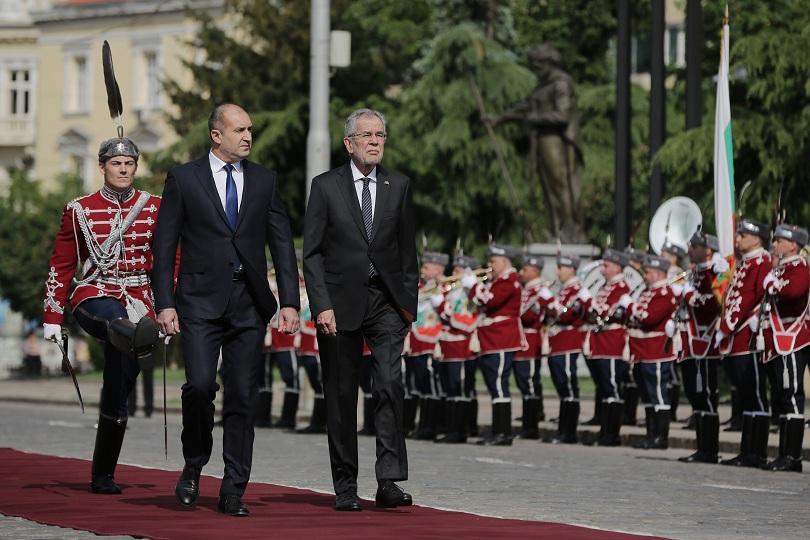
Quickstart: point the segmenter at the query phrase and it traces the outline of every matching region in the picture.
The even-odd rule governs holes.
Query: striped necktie
[[[373,232],[372,228],[373,224],[373,210],[369,185],[371,181],[367,176],[361,179],[363,183],[362,198],[362,212],[365,229],[369,242],[371,241]],[[373,263],[369,263],[368,275],[371,277],[378,275],[374,267]]]

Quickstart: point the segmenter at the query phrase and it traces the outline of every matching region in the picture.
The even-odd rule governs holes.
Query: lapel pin
[[[386,185],[389,185],[389,181],[385,180],[387,181],[384,181],[385,186]]]

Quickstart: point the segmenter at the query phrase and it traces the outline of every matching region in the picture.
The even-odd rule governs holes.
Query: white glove
[[[583,302],[586,302],[592,299],[592,296],[588,288],[584,287],[581,287],[578,292],[576,298]]]
[[[757,317],[753,317],[748,320],[748,325],[752,333],[754,333],[758,332],[759,328],[759,318]]]
[[[712,265],[712,269],[715,273],[720,274],[728,271],[729,267],[728,261],[718,253],[714,253],[711,260]]]
[[[432,307],[437,308],[442,304],[444,300],[444,296],[440,294],[436,294],[431,296],[430,300],[431,300]]]
[[[618,303],[622,308],[627,309],[633,302],[633,301],[632,297],[627,294],[623,294],[620,298]]]
[[[539,290],[538,294],[541,299],[546,300],[553,298],[553,294],[552,293],[548,287],[543,286]]]
[[[682,295],[685,296],[696,291],[695,286],[689,281],[687,281],[685,285],[683,285]]]
[[[671,287],[675,296],[680,297],[683,293],[684,289],[683,285],[676,284],[672,284]]]
[[[777,283],[777,279],[773,271],[769,271],[764,279],[763,284],[764,289],[770,292],[775,292],[771,289],[775,289],[774,285]]]
[[[725,339],[726,335],[723,331],[719,330],[718,329],[714,335],[714,346],[715,348],[719,347],[721,342]]]
[[[61,332],[62,328],[61,325],[55,324],[50,324],[46,323],[43,325],[44,331],[44,339],[49,341],[54,339],[61,340]]]
[[[473,275],[466,275],[462,277],[461,284],[464,289],[472,289],[478,282],[477,278]]]
[[[675,335],[676,329],[676,325],[674,320],[670,319],[666,321],[665,328],[665,332],[668,337],[671,338]]]

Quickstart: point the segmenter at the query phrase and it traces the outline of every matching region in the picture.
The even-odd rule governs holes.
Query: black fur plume
[[[103,44],[102,53],[102,59],[104,78],[108,101],[108,105],[111,117],[117,127],[119,137],[123,137],[123,128],[122,119],[123,109],[121,93],[114,73],[112,56],[110,47],[106,39]]]

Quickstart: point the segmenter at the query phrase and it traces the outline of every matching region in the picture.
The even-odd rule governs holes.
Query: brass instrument
[[[680,281],[687,281],[691,278],[692,270],[685,270],[668,279],[667,281],[668,285],[672,285],[677,283]]]
[[[450,291],[458,286],[465,275],[471,275],[466,273],[458,276],[443,276],[436,280],[436,284],[433,288],[420,291],[420,294],[442,294]],[[473,270],[471,274],[477,277],[480,284],[490,279],[491,268],[489,267]]]

